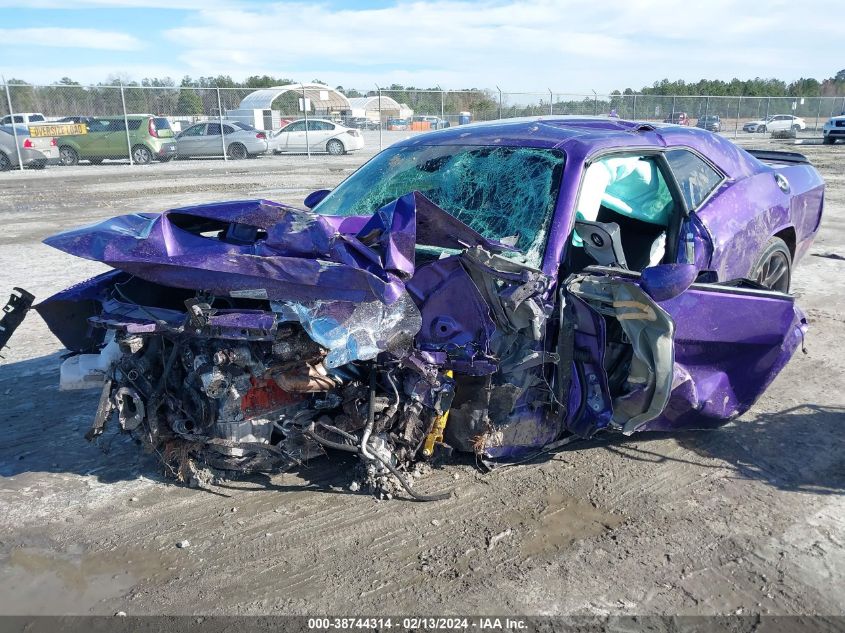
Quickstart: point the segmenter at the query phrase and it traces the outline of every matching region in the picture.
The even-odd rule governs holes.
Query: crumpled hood
[[[159,214],[136,214],[124,215],[47,238],[44,243],[76,256],[101,262],[151,282],[179,288],[200,289],[216,294],[245,298],[300,301],[342,300],[355,302],[377,300],[390,305],[405,293],[405,283],[415,272],[415,246],[419,243],[437,247],[460,249],[479,246],[495,252],[507,249],[505,245],[490,241],[431,202],[419,192],[411,192],[382,207],[370,217],[332,217],[266,200],[231,201],[172,209]]]

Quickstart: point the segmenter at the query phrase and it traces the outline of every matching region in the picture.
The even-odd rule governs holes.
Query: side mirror
[[[323,189],[314,191],[307,196],[304,200],[304,204],[307,208],[312,209],[320,203],[330,192],[331,190]]]
[[[671,264],[662,264],[646,268],[641,272],[641,285],[644,291],[656,301],[661,302],[680,295],[692,285],[696,279],[698,274],[697,267],[693,264],[675,263]]]

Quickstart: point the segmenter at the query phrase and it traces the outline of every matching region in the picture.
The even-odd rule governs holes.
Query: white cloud
[[[0,40],[8,45],[23,46],[41,46],[63,48],[78,48],[123,51],[132,51],[141,49],[141,42],[133,36],[125,33],[95,29],[75,28],[43,27],[41,28],[28,28],[0,29]]]

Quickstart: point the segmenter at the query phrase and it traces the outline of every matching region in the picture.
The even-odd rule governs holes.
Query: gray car
[[[227,156],[232,159],[242,159],[267,153],[268,145],[266,134],[247,124],[230,120],[223,120],[221,133],[221,121],[213,121],[198,123],[187,128],[176,136],[177,158],[184,158],[208,156],[223,157],[223,145],[225,141]]]
[[[15,130],[20,151],[20,159],[24,166],[39,169],[48,164],[57,164],[59,160],[59,151],[54,137],[31,137],[28,127],[18,125]],[[0,129],[0,171],[5,171],[19,166],[18,153],[15,149],[15,135],[11,126],[3,125]]]

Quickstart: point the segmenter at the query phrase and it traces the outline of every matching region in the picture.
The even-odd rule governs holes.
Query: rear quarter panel
[[[819,226],[823,195],[823,182],[813,166],[803,164],[766,169],[735,181],[730,181],[697,213],[710,233],[713,246],[713,253],[710,264],[711,269],[716,270],[721,281],[748,276],[766,243],[774,235],[791,229],[795,232],[794,259],[798,260],[808,249]],[[779,189],[775,176],[778,172],[790,183],[790,190],[787,194]]]

